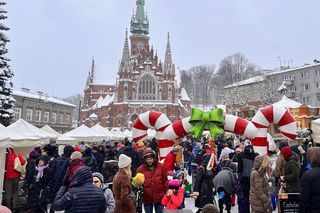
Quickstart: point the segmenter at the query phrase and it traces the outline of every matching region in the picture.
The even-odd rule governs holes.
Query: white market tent
[[[126,138],[127,137],[126,134],[123,133],[120,128],[115,128],[117,127],[113,128],[110,130],[111,135],[110,140],[122,140]]]
[[[312,136],[314,141],[314,142],[319,143],[320,143],[320,118],[317,119],[312,121],[311,122],[311,129],[313,132]]]
[[[274,103],[273,105],[282,107],[283,108],[289,109],[290,108],[299,108],[302,104],[291,99],[290,99],[284,95],[280,101]]]
[[[101,124],[97,124],[90,128],[92,130],[98,135],[103,138],[109,138],[110,136],[110,134],[108,130],[100,125]]]
[[[52,128],[50,126],[46,125],[41,128],[42,130],[52,134],[56,136],[57,136],[57,144],[62,145],[76,145],[77,143],[76,139],[69,137],[63,135]]]
[[[123,130],[123,134],[127,136],[125,137],[132,138],[132,132],[130,130],[126,129],[124,132]]]
[[[2,200],[3,184],[3,180],[5,172],[6,152],[6,148],[10,147],[14,149],[16,153],[23,154],[21,155],[26,155],[30,149],[42,145],[40,144],[45,144],[49,142],[49,138],[54,136],[48,133],[44,132],[38,128],[20,118],[19,120],[7,127],[0,125],[0,161],[3,163],[0,163],[0,203]]]
[[[86,126],[87,125],[82,124],[82,125],[75,129],[71,130],[71,131],[64,134],[62,135],[76,139],[78,141],[94,142],[98,142],[103,140],[103,139],[100,135],[96,134],[93,130]]]
[[[10,141],[21,140],[39,140],[44,144],[48,143],[49,142],[49,138],[56,138],[58,137],[50,133],[44,131],[34,126],[21,118],[14,123],[7,127],[7,129],[11,135],[9,135]],[[30,145],[28,144],[21,144],[23,142],[20,142],[20,144],[15,144],[14,146],[25,147],[30,147]]]

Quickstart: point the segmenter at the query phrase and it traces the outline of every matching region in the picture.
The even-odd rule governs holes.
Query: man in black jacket
[[[104,213],[106,210],[106,201],[102,189],[95,186],[92,183],[93,178],[90,169],[85,166],[76,170],[71,183],[71,187],[67,192],[65,186],[61,187],[57,195],[53,204],[53,210],[58,211],[65,210],[65,213],[76,213],[74,212],[81,213]]]

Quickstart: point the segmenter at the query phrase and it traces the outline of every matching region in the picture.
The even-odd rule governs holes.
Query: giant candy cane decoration
[[[225,121],[224,130],[248,137],[252,139],[252,144],[255,151],[261,155],[267,154],[267,149],[268,145],[267,138],[267,130],[271,123],[277,124],[280,131],[283,135],[291,139],[295,139],[297,126],[294,117],[286,109],[272,105],[259,109],[251,121],[235,116],[227,114],[225,116]],[[159,112],[149,111],[140,115],[135,122],[132,129],[133,139],[135,141],[143,140],[147,135],[147,128],[154,128],[158,131],[159,142],[160,158],[164,158],[172,148],[173,140],[177,138],[182,137],[188,133],[192,126],[189,122],[190,117],[185,118],[172,123],[170,121],[165,115]]]

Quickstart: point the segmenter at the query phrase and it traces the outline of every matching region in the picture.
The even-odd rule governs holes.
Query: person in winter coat
[[[219,197],[219,206],[220,212],[223,212],[223,206],[225,203],[227,212],[230,213],[231,211],[231,197],[234,193],[235,189],[236,176],[234,171],[229,167],[230,162],[229,158],[223,157],[221,163],[222,170],[215,176],[213,181],[214,185],[215,190],[216,189],[220,196]]]
[[[292,151],[290,147],[286,146],[281,149],[281,152],[286,162],[284,169],[284,176],[281,177],[281,182],[282,180],[285,184],[285,192],[288,193],[298,193],[299,191],[299,182],[300,166],[299,159],[296,155],[292,153]]]
[[[195,207],[199,208],[197,212],[201,212],[201,210],[205,205],[209,203],[213,204],[214,195],[213,194],[213,181],[214,175],[212,169],[213,169],[215,156],[214,154],[205,154],[203,157],[201,167],[197,169],[197,172],[194,185],[193,186],[193,198],[195,198]]]
[[[251,174],[250,183],[250,201],[252,212],[253,213],[263,213],[272,212],[273,210],[269,197],[269,189],[268,180],[266,176],[266,173],[269,166],[269,161],[270,161],[269,157],[266,155],[264,156],[257,156],[254,161],[253,169]]]
[[[125,146],[119,150],[118,155],[119,157],[122,154],[124,154],[132,159],[131,169],[132,171],[132,175],[135,176],[137,168],[141,165],[141,160],[137,151],[135,151],[133,147],[131,142],[127,139],[125,143]]]
[[[28,183],[27,179],[28,180],[32,179],[33,173],[37,164],[37,160],[40,155],[38,153],[34,148],[33,150],[29,152],[27,156],[28,156],[26,167],[26,173],[22,187],[26,196],[28,196],[29,192],[29,187]]]
[[[113,193],[109,187],[108,184],[104,184],[104,179],[101,173],[100,173],[97,172],[92,174],[93,178],[93,184],[99,188],[102,188],[106,201],[106,212],[104,213],[113,213],[115,208],[115,202],[114,198]]]
[[[174,210],[178,209],[181,205],[184,199],[184,187],[183,185],[180,189],[180,184],[179,180],[175,179],[171,180],[170,180],[168,184],[168,188],[169,188],[167,192],[164,196],[162,200],[162,205],[164,205],[166,210],[167,209],[170,210]]]
[[[282,176],[284,176],[284,172],[285,160],[282,154],[281,153],[281,149],[286,146],[288,146],[288,143],[286,142],[281,142],[279,146],[279,150],[280,150],[277,156],[276,160],[275,169],[273,171],[273,175],[275,178],[276,193],[278,194],[279,191],[281,186],[280,181],[281,183],[280,178]]]
[[[115,175],[119,169],[118,165],[118,161],[114,158],[110,158],[108,157],[106,161],[103,164],[102,170],[102,174],[104,178],[104,181],[110,185],[112,185],[113,180]]]
[[[301,178],[300,184],[300,188],[299,213],[306,213],[319,212],[320,206],[320,194],[319,190],[320,186],[320,147],[312,147],[314,148],[309,148],[307,151],[307,155],[308,161],[310,164],[312,168],[304,173]]]
[[[163,165],[165,170],[167,174],[173,173],[175,166],[176,161],[176,157],[179,151],[177,147],[173,147],[173,148],[167,155],[164,160],[164,161]]]
[[[165,194],[167,190],[167,182],[168,182],[166,173],[164,168],[162,164],[158,162],[156,153],[152,149],[148,148],[143,152],[143,164],[138,168],[137,172],[144,174],[145,180],[143,190],[143,195],[144,209],[146,213],[152,213],[154,207],[156,212],[157,213],[163,213],[163,206],[161,203],[162,199]]]
[[[115,197],[115,208],[114,213],[135,213],[136,211],[134,198],[131,183],[132,174],[131,169],[131,162],[132,162],[131,158],[123,154],[119,155],[119,160],[118,164],[119,170],[115,176],[114,178],[113,185],[113,190]]]
[[[84,166],[84,163],[82,159],[81,160],[82,156],[81,152],[77,151],[74,151],[71,155],[70,157],[69,166],[67,169],[66,173],[64,177],[64,183],[63,183],[67,188],[67,189],[69,188],[71,184],[72,178],[74,174],[77,169]]]
[[[18,203],[18,187],[21,174],[21,173],[15,170],[15,159],[19,160],[21,165],[25,165],[26,163],[25,159],[19,154],[16,154],[14,150],[12,148],[8,148],[7,153],[6,167],[6,171],[4,181],[4,192],[5,190],[4,196],[4,200],[7,207],[15,209],[17,207]],[[5,162],[0,162],[3,163]]]
[[[98,147],[94,146],[92,149],[92,153],[94,158],[95,158],[97,165],[97,172],[101,173],[104,160],[104,157],[101,152],[98,151]]]
[[[243,206],[239,208],[243,209],[243,213],[249,213],[250,211],[249,199],[250,191],[250,177],[254,162],[254,160],[257,155],[254,151],[252,145],[247,145],[244,149],[244,151],[242,155],[241,154],[241,159],[238,163],[238,173],[240,181],[241,188],[243,193],[243,203],[242,201]]]
[[[74,152],[74,148],[72,146],[68,145],[64,147],[64,150],[62,156],[54,159],[54,164],[53,162],[54,168],[53,167],[54,178],[54,193],[55,195],[63,184],[63,180],[69,166],[70,157],[73,152]]]
[[[89,147],[85,149],[82,159],[86,167],[87,165],[91,170],[92,172],[96,172],[98,171],[98,167],[96,159],[95,160],[94,156],[92,152],[92,149]]]
[[[53,210],[58,211],[65,211],[65,213],[74,213],[78,212],[85,213],[105,213],[106,209],[106,200],[102,189],[97,187],[92,184],[92,180],[93,180],[90,168],[85,166],[84,166],[77,169],[72,177],[71,188],[67,190],[66,186],[62,186],[58,192],[54,202],[53,203]]]
[[[35,167],[33,171],[32,169],[32,174],[27,181],[29,189],[29,194],[27,199],[26,208],[26,209],[33,210],[36,212],[44,212],[46,211],[46,207],[49,202],[51,202],[50,197],[51,199],[51,190],[53,179],[53,172],[51,168],[49,166],[49,157],[45,155],[41,155],[38,159]]]

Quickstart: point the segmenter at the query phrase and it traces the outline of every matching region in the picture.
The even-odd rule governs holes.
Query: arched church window
[[[145,74],[139,82],[138,89],[139,87],[138,94],[138,99],[141,100],[155,100],[156,98],[156,92],[155,87],[156,89],[156,83],[152,76],[148,74],[146,76]]]

